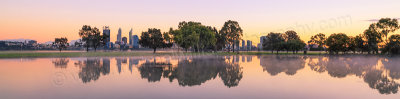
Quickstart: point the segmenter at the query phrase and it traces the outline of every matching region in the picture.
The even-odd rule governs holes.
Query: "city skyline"
[[[51,1],[41,0],[35,1],[11,0],[0,1],[0,8],[4,15],[0,21],[0,28],[0,34],[5,35],[0,37],[0,40],[11,39],[20,39],[20,38],[37,40],[40,43],[51,41],[55,38],[66,37],[71,40],[79,39],[78,30],[84,25],[90,25],[100,29],[104,26],[110,26],[111,35],[110,36],[112,42],[116,41],[118,28],[127,31],[133,27],[132,35],[136,35],[140,36],[141,32],[145,31],[149,28],[159,28],[163,32],[167,32],[171,27],[176,29],[180,21],[193,21],[200,22],[207,26],[212,26],[220,29],[225,21],[230,20],[238,21],[244,32],[243,39],[253,41],[253,45],[258,44],[260,36],[264,36],[270,32],[278,32],[282,33],[287,30],[293,30],[299,33],[301,40],[308,41],[311,36],[321,32],[327,35],[334,33],[345,33],[350,36],[354,36],[363,32],[369,25],[378,19],[386,17],[393,18],[400,18],[400,13],[390,9],[400,9],[396,4],[400,4],[400,1],[390,0],[377,1],[367,0],[363,0],[347,1],[343,0],[333,1],[319,1],[315,0],[299,1],[293,1],[289,0],[283,1],[276,1],[272,0],[266,1],[260,1],[256,0],[250,1],[233,1],[229,2],[223,1],[192,1],[190,2],[177,0],[167,1],[158,1],[154,0],[146,1],[122,1],[118,2],[98,1]],[[122,32],[121,37],[129,37],[127,32]],[[153,3],[155,7],[147,6]],[[178,4],[183,6],[172,6]],[[204,5],[209,6],[204,9]],[[374,15],[369,13],[374,11]],[[392,34],[398,34],[398,31]],[[371,9],[372,5],[375,9]]]

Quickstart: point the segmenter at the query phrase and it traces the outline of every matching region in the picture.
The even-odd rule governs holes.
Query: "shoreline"
[[[9,51],[11,52],[3,51],[5,52],[0,52],[0,59],[11,58],[49,58],[56,57],[54,58],[61,57],[108,57],[129,56],[173,56],[192,55],[321,55],[338,56],[336,55],[332,55],[328,54],[325,52],[314,51],[310,51],[306,54],[302,52],[296,53],[294,54],[290,52],[289,53],[285,52],[279,52],[279,54],[276,54],[276,52],[272,53],[269,51],[257,51],[249,52],[245,51],[237,53],[229,52],[167,52],[169,51],[161,52],[157,52],[154,54],[150,51],[128,51],[130,52],[118,51],[106,52],[102,51],[94,52],[67,52],[69,51],[63,52],[37,52],[33,51],[29,52],[24,51],[18,52],[20,51]],[[376,54],[378,55],[372,54],[337,54],[340,55],[364,55],[379,56],[383,56],[380,54]]]

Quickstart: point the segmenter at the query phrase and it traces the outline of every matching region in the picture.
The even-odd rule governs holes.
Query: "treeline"
[[[288,52],[291,51],[294,53],[296,52],[296,53],[301,50],[305,47],[306,43],[303,42],[305,41],[302,41],[295,31],[293,31],[289,30],[291,31],[287,31],[284,33],[274,33],[272,32],[265,36],[263,44],[262,43],[263,50],[270,50],[273,54],[273,51],[278,51],[275,53],[277,53],[284,50]]]
[[[327,37],[322,33],[317,34],[311,37],[310,41],[308,41],[308,46],[298,37],[296,32],[292,31],[288,31],[284,33],[270,33],[264,38],[263,47],[264,50],[279,51],[283,50],[296,52],[302,49],[310,48],[310,45],[317,45],[317,48],[328,52],[331,54],[339,54],[340,51],[344,54],[350,52],[362,54],[364,53],[373,54],[379,54],[381,51],[381,54],[400,54],[400,34],[394,34],[388,37],[389,33],[393,33],[395,31],[400,27],[397,19],[386,18],[382,18],[377,22],[371,24],[368,29],[365,30],[363,34],[360,34],[354,37],[348,36],[344,33],[334,33]]]
[[[170,28],[168,32],[161,33],[159,29],[151,28],[144,32],[143,31],[138,44],[143,45],[141,46],[154,49],[154,54],[157,48],[166,48],[170,47],[175,44],[186,51],[190,49],[195,52],[215,51],[219,50],[223,50],[227,45],[232,46],[232,51],[235,51],[235,42],[239,42],[243,35],[243,31],[239,25],[239,23],[235,21],[228,20],[224,25],[221,30],[218,30],[214,27],[202,25],[200,22],[192,22],[194,21],[186,22],[180,22],[177,29]],[[230,51],[230,49],[227,50]]]

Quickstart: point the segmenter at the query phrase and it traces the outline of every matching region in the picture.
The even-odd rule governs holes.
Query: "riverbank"
[[[26,51],[5,51],[1,52],[0,53],[0,58],[29,58],[50,57],[105,57],[126,56],[162,56],[183,55],[269,55],[276,54],[276,52],[272,53],[268,51],[256,52],[241,52],[237,53],[229,52],[205,52],[201,53],[191,52],[170,52],[166,51],[162,52],[158,52],[154,54],[150,51],[141,51],[121,52],[117,51],[111,52],[54,52],[56,51],[50,52],[46,52]],[[278,55],[324,55],[327,53],[323,52],[309,52],[305,54],[301,52],[294,54],[290,52],[289,53],[285,52],[279,52]]]

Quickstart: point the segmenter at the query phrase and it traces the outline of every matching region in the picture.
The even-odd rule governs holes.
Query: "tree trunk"
[[[232,48],[234,49],[232,49],[234,54],[235,50],[235,40],[232,45],[234,46]]]

